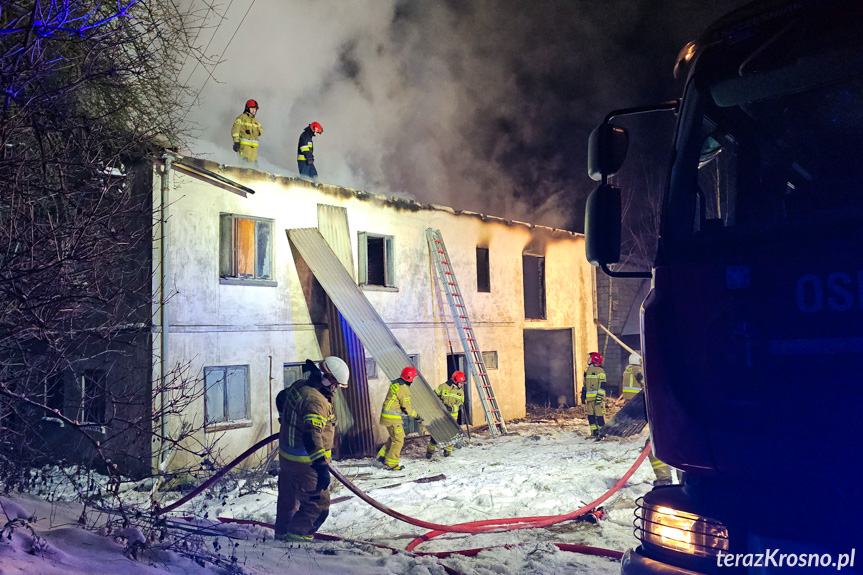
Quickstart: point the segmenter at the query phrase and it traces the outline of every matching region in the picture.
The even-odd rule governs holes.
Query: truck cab
[[[675,72],[686,84],[675,106],[676,120],[651,289],[641,308],[641,328],[647,412],[655,455],[686,474],[681,485],[654,488],[638,504],[634,530],[642,545],[625,555],[622,570],[625,574],[658,573],[808,572],[806,566],[860,573],[863,560],[853,550],[863,532],[863,448],[863,117],[863,5],[844,0],[754,2],[722,18],[682,51]],[[588,260],[609,272],[620,256],[620,191],[608,183],[623,162],[627,131],[608,120],[592,136],[589,171],[604,183],[588,199],[585,228]]]

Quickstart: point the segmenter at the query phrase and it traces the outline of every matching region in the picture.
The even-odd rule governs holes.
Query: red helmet
[[[310,127],[312,132],[315,133],[319,134],[323,133],[323,129],[320,123],[316,122],[312,122],[309,126]]]
[[[413,367],[406,367],[402,370],[400,378],[407,382],[411,383],[416,376],[418,375],[418,371]]]
[[[464,373],[460,371],[455,371],[451,376],[452,381],[456,383],[462,383],[466,381],[466,378]]]
[[[248,109],[253,108],[251,107],[259,108],[257,101],[253,99],[248,99],[245,105],[245,108]]]
[[[602,366],[603,359],[602,355],[597,352],[589,352],[589,365]]]

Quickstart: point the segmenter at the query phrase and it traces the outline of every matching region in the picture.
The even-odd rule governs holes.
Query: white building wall
[[[252,170],[226,169],[220,174],[257,192],[245,198],[185,174],[173,172],[169,200],[168,276],[169,366],[186,365],[200,387],[205,366],[249,365],[251,420],[217,427],[197,439],[209,444],[219,437],[224,456],[236,455],[277,428],[271,400],[283,386],[282,365],[320,358],[329,351],[324,324],[313,325],[285,232],[286,228],[316,228],[318,203],[346,207],[356,267],[359,231],[395,236],[398,291],[364,288],[365,294],[409,354],[420,353],[420,370],[432,386],[446,379],[447,334],[432,282],[425,228],[441,229],[481,348],[498,352],[499,368],[488,372],[505,420],[525,417],[523,329],[573,329],[576,380],[579,387],[584,356],[597,345],[592,319],[591,267],[585,261],[583,236],[429,206],[288,178],[275,178]],[[219,213],[225,213],[274,219],[274,276],[278,286],[224,285],[219,278]],[[547,320],[524,320],[521,256],[524,252],[546,256]],[[476,246],[489,248],[491,293],[476,293]],[[371,410],[375,422],[390,379],[399,375],[380,373],[370,381]],[[456,353],[464,353],[453,324],[448,330]],[[483,424],[481,405],[474,392],[474,424]],[[198,413],[186,416],[203,421],[203,399]],[[218,172],[218,165],[208,163],[207,168]],[[378,438],[383,441],[384,429],[378,428]],[[154,194],[159,194],[157,176]],[[453,320],[447,305],[446,317]]]

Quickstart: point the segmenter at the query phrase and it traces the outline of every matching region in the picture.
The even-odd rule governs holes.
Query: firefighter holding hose
[[[281,426],[279,436],[279,448],[280,464],[275,535],[276,540],[296,542],[309,542],[328,516],[330,504],[330,475],[328,466],[335,437],[336,421],[332,403],[336,389],[348,387],[349,369],[344,360],[330,355],[317,365],[309,359],[305,363],[310,374],[307,379],[296,381],[287,391],[281,411]]]

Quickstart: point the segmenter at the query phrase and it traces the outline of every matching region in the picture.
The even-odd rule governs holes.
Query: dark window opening
[[[540,256],[523,255],[523,278],[525,319],[546,319],[545,268],[545,258]]]
[[[491,291],[490,284],[489,249],[477,247],[476,252],[477,280],[477,291],[487,293]]]
[[[367,284],[384,286],[386,274],[385,257],[384,238],[380,237],[367,237]]]
[[[104,373],[100,371],[92,371],[88,370],[78,377],[81,387],[81,406],[79,419],[84,422],[101,424],[106,422],[106,416],[107,396],[104,379]]]

